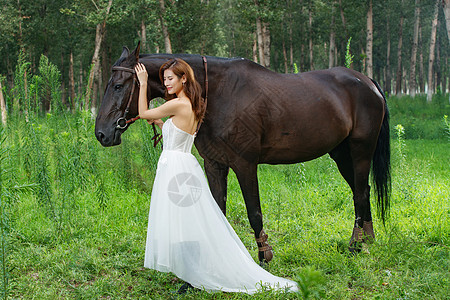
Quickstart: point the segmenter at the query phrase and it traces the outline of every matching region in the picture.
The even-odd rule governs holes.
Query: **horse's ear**
[[[132,53],[133,56],[135,57],[136,61],[139,61],[140,45],[140,41],[139,41],[136,48],[135,49]]]
[[[121,58],[125,58],[129,56],[129,49],[125,46],[123,46],[123,51],[120,57]]]

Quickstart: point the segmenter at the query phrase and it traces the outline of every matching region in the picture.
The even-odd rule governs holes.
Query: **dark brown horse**
[[[209,87],[206,118],[195,140],[195,145],[204,160],[205,169],[212,193],[221,210],[226,214],[227,178],[230,166],[234,171],[238,179],[246,205],[248,217],[259,247],[259,261],[268,261],[273,257],[264,232],[258,187],[257,164],[290,164],[311,160],[328,153],[336,163],[340,172],[352,190],[355,210],[355,222],[349,250],[357,250],[361,242],[373,240],[374,235],[369,197],[370,188],[368,182],[371,167],[377,195],[378,212],[384,222],[389,208],[390,172],[389,116],[385,98],[379,84],[360,73],[343,67],[297,74],[278,74],[246,59],[237,58],[231,59],[207,56]],[[95,132],[97,138],[103,146],[120,145],[122,133],[127,129],[124,124],[117,126],[117,120],[123,117],[130,118],[137,115],[137,92],[132,94],[133,87],[136,83],[130,71],[138,60],[144,64],[149,74],[148,83],[148,99],[164,96],[164,88],[159,79],[158,70],[163,63],[173,57],[182,58],[191,65],[199,82],[204,88],[205,68],[201,55],[177,55],[165,54],[139,55],[139,46],[130,54],[126,47],[116,63],[97,116]],[[129,115],[123,115],[130,98]]]

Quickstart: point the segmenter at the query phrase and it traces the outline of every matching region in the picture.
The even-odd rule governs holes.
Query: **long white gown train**
[[[176,127],[171,118],[163,124],[163,150],[159,159],[151,197],[144,266],[153,269],[164,272],[171,272],[183,280],[198,288],[210,291],[241,292],[251,294],[260,290],[262,285],[276,289],[287,289],[291,291],[297,291],[297,284],[290,280],[274,276],[262,268],[254,261],[241,241],[232,228],[214,200],[202,169],[195,157],[191,154],[191,150],[195,136],[188,133]]]

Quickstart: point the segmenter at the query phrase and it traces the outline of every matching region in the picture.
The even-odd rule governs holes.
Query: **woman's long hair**
[[[185,94],[190,100],[195,117],[198,122],[202,121],[205,111],[205,105],[204,100],[201,95],[202,94],[202,90],[200,85],[195,78],[194,73],[190,65],[183,60],[179,58],[173,58],[168,61],[161,66],[159,72],[160,79],[164,86],[164,71],[169,69],[173,71],[176,76],[181,79],[184,74],[186,77],[186,81],[183,85],[183,90]],[[165,88],[165,96],[166,100],[170,100],[176,97],[173,93],[172,95],[168,94],[167,88]]]

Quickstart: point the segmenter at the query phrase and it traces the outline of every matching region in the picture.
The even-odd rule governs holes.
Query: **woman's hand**
[[[160,119],[150,119],[152,120],[147,120],[148,124],[154,124],[161,128],[162,128],[162,127],[164,123],[165,122]]]
[[[138,63],[135,67],[136,75],[139,81],[140,86],[144,85],[142,84],[147,84],[148,76],[148,74],[145,67],[142,63]]]

